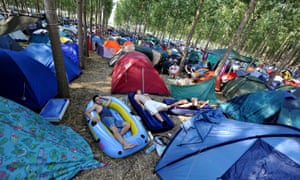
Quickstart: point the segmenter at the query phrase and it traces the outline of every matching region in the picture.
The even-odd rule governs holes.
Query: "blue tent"
[[[182,124],[182,127],[173,138],[166,148],[160,159],[155,166],[155,172],[163,179],[181,180],[184,179],[203,179],[207,180],[226,179],[298,179],[300,176],[300,131],[291,127],[276,125],[267,125],[244,122],[227,119],[223,114],[221,110],[217,109],[198,114]]]
[[[98,45],[103,45],[104,41],[103,38],[97,35],[92,35],[92,42]]]
[[[71,179],[78,173],[83,170],[88,170],[105,166],[105,164],[94,159],[92,151],[85,139],[69,127],[60,125],[54,125],[34,112],[25,107],[0,96],[0,118],[1,144],[0,148],[1,156],[0,179]]]
[[[46,44],[42,43],[32,43],[23,50],[26,54],[39,62],[48,68],[55,74],[55,67],[53,58],[52,54],[52,50],[50,46]],[[72,52],[68,52],[68,51],[72,51],[72,48],[64,48],[63,51],[65,66],[66,70],[67,78],[69,82],[80,75],[81,71],[81,70],[78,65],[75,64],[70,58],[70,54],[72,54]]]
[[[14,50],[19,51],[23,49],[21,45],[20,45],[13,39],[8,35],[1,35],[0,38],[0,48]]]
[[[61,46],[64,56],[68,57],[71,61],[79,67],[79,49],[78,44],[77,44],[73,42],[65,42],[67,43],[62,43]]]
[[[39,33],[32,33],[29,39],[29,43],[50,43],[50,37],[48,32],[46,31],[41,30]]]
[[[29,56],[25,53],[21,51],[15,51],[0,49],[0,80],[1,84],[0,92],[0,96],[2,96],[12,100],[33,110],[41,110],[48,100],[52,98],[57,95],[58,90],[56,77],[54,75],[50,70]]]

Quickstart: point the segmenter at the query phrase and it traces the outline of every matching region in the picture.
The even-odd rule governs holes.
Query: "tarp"
[[[17,30],[17,31],[9,33],[9,36],[13,39],[17,41],[28,41],[28,38],[21,30]]]
[[[60,125],[54,125],[42,118],[37,114],[27,108],[0,96],[0,116],[1,144],[1,154],[0,179],[71,179],[80,171],[103,167],[105,164],[94,159],[92,151],[86,140],[69,127]]]
[[[135,92],[139,89],[146,93],[152,94],[165,95],[170,95],[169,91],[157,70],[154,68],[147,56],[140,52],[132,51],[133,52],[128,52],[122,56],[115,65],[113,69],[112,76],[112,84],[111,93],[124,93]]]
[[[209,111],[204,113],[200,113],[183,123],[181,128],[167,146],[159,161],[157,163],[154,171],[163,179],[181,180],[184,179],[203,179],[207,180],[224,179],[296,179],[300,177],[300,131],[293,128],[276,125],[266,125],[250,123],[232,120],[225,117],[220,109]]]
[[[33,110],[41,110],[48,100],[56,96],[58,91],[57,82],[55,75],[46,67],[40,63],[33,59],[25,53],[21,51],[15,51],[0,49],[0,79],[1,85],[0,92],[0,96],[2,96],[12,100]]]
[[[169,83],[169,87],[171,94],[171,96],[175,98],[176,100],[185,99],[190,99],[194,97],[198,98],[200,100],[209,100],[211,104],[212,103],[219,103],[219,102],[216,96],[215,89],[215,82],[216,78],[214,77],[213,77],[209,79],[201,82],[189,85],[178,85],[171,83]]]
[[[23,29],[24,28],[25,28],[31,24],[32,24],[38,21],[38,19],[37,17],[21,16],[10,16],[6,18],[0,20],[0,35],[8,34],[8,33]]]
[[[56,75],[56,73],[52,51],[51,46],[43,43],[31,43],[23,50],[25,54],[26,54],[42,64],[50,70]],[[81,71],[80,67],[75,63],[77,61],[78,64],[78,58],[76,50],[66,44],[61,45],[63,53],[66,72],[67,76],[67,80],[70,82],[74,79],[80,75]],[[71,44],[73,43],[69,43],[67,44]]]
[[[244,56],[233,50],[231,50],[231,51],[228,58],[231,59],[240,61],[250,63],[252,60],[252,58]],[[218,56],[219,56],[220,60],[219,58],[220,61],[224,56],[227,51],[227,48],[223,48],[225,49],[214,49],[209,51],[209,53],[214,54]]]

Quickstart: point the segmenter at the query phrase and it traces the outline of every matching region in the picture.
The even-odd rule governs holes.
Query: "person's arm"
[[[89,109],[85,111],[85,115],[90,118],[93,122],[95,122],[99,121],[98,117],[96,117],[92,116],[91,112],[95,110],[96,110],[96,106],[94,104],[93,106],[89,108]]]
[[[107,101],[102,103],[104,107],[105,106],[110,106],[108,105],[112,102],[112,98],[110,97],[105,96],[101,98]]]

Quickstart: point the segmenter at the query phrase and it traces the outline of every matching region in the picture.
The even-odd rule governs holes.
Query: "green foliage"
[[[299,41],[300,9],[300,1],[292,0],[283,1],[275,0],[269,1],[257,1],[255,12],[251,16],[247,26],[244,30],[242,35],[247,37],[243,51],[250,53],[255,53],[256,48],[262,47],[262,42],[270,54],[275,53],[285,41],[288,35],[292,34],[296,38],[291,38],[292,47]],[[188,32],[196,10],[198,0],[168,0],[160,1],[154,0],[148,1],[150,9],[144,10],[142,5],[146,1],[138,0],[121,0],[122,4],[127,4],[127,6],[118,6],[116,12],[131,12],[129,17],[135,16],[147,18],[147,22],[141,22],[148,24],[147,28],[157,32],[162,32],[174,35],[180,38],[182,32],[181,29],[184,29]],[[218,44],[221,46],[228,46],[240,23],[249,5],[250,0],[225,0],[227,1],[215,0],[210,1],[206,0],[201,10],[201,15],[194,34],[193,39],[206,40],[210,34],[212,25],[214,24],[213,36],[210,39],[211,43]],[[124,24],[129,15],[122,13],[125,17],[123,22]],[[135,25],[136,21],[131,21],[131,26]],[[116,17],[116,20],[120,21],[119,17]],[[146,12],[141,14],[140,10]],[[249,26],[251,20],[253,25]],[[121,22],[117,24],[123,24]]]

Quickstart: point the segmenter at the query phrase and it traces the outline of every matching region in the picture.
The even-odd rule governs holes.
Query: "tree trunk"
[[[218,76],[229,55],[233,48],[233,47],[237,41],[241,34],[243,29],[247,23],[248,20],[250,15],[253,13],[256,5],[256,0],[251,0],[249,7],[244,16],[244,17],[239,26],[236,33],[233,38],[224,56],[218,66],[215,72],[215,75]]]
[[[90,7],[90,15],[89,24],[90,32],[89,39],[87,39],[89,42],[91,46],[92,50],[93,50],[92,36],[93,34],[93,17],[92,19],[93,15],[93,1],[91,0],[89,0],[90,5],[89,9]],[[97,26],[95,22],[95,33],[96,35]]]
[[[78,34],[78,39],[79,53],[79,57],[80,65],[82,69],[85,69],[85,65],[86,63],[84,59],[83,52],[83,38],[82,21],[82,2],[81,0],[77,0],[77,10],[78,26],[77,30]]]
[[[294,58],[298,52],[300,48],[300,41],[298,41],[298,42],[292,50],[287,58],[287,62],[289,62],[287,65],[288,67],[292,65],[297,59],[298,58]]]
[[[213,23],[213,24],[210,29],[210,32],[208,37],[207,42],[205,46],[204,50],[207,51],[211,38],[215,29],[216,21],[216,19]]]
[[[84,57],[88,57],[89,56],[87,42],[88,41],[87,36],[87,24],[86,17],[87,19],[86,8],[86,0],[82,0],[83,10],[83,17],[82,15],[83,19],[83,43]],[[90,30],[91,32],[91,29]]]
[[[8,13],[5,1],[3,0],[1,1],[3,9],[2,8],[3,12],[4,10],[5,16],[7,16],[6,13]]]
[[[59,36],[57,23],[58,25],[58,20],[54,1],[50,0],[44,0],[45,11],[46,13],[46,17],[48,24],[48,29],[51,42],[51,45],[54,62],[55,65],[56,75],[58,86],[58,95],[59,97],[68,98],[70,97],[69,92],[68,82],[66,77],[66,73],[63,55],[62,49],[61,49]]]
[[[197,25],[201,10],[203,3],[204,0],[199,0],[199,3],[197,8],[196,13],[193,20],[192,24],[191,29],[189,32],[186,43],[184,50],[183,56],[181,60],[179,68],[179,72],[182,72],[184,67],[184,63],[187,56],[189,46],[193,35],[195,30],[196,26]]]

